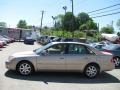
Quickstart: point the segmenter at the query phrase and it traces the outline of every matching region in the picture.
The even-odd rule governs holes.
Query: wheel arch
[[[22,60],[18,62],[16,66],[16,71],[17,69],[20,64],[21,63],[26,62],[31,64],[33,68],[34,72],[35,70],[35,68],[32,62],[28,60]]]
[[[93,62],[86,64],[86,66],[84,68],[83,72],[84,72],[87,66],[90,65],[94,65],[98,67],[100,72],[100,65],[99,64],[95,62]]]
[[[120,58],[120,56],[113,56],[113,58],[117,57]]]

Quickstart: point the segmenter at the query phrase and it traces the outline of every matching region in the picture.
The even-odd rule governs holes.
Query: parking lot
[[[84,90],[82,89],[87,90],[120,90],[120,68],[116,69],[112,71],[104,72],[96,78],[94,79],[89,79],[85,78],[82,74],[78,73],[64,73],[46,72],[40,72],[36,73],[31,76],[22,76],[12,71],[8,71],[5,67],[5,62],[8,58],[9,55],[13,53],[27,50],[32,50],[41,46],[36,44],[34,45],[26,45],[21,42],[15,42],[1,49],[0,54],[0,90],[11,90],[9,89],[16,90],[21,90],[22,87],[22,90]]]

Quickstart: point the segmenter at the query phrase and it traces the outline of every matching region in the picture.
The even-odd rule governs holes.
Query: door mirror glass
[[[46,56],[48,54],[47,50],[43,50],[43,52],[42,50],[40,54],[43,56]]]

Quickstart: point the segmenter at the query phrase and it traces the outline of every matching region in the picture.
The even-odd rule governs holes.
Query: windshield
[[[39,48],[32,51],[36,53],[37,54],[38,54],[45,49],[51,46],[53,44],[51,43],[48,44],[44,46],[42,46]]]

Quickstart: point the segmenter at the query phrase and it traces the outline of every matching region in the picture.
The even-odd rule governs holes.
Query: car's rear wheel
[[[99,74],[100,70],[98,66],[94,64],[90,64],[88,65],[87,65],[84,71],[84,73],[86,77],[91,79],[94,78]]]
[[[24,61],[22,62],[20,62],[17,66],[17,71],[22,75],[26,75],[24,76],[28,75],[32,74],[32,73],[34,70],[33,66],[30,62]]]
[[[116,67],[120,66],[120,58],[118,57],[114,57],[113,60],[115,64],[115,68]]]

